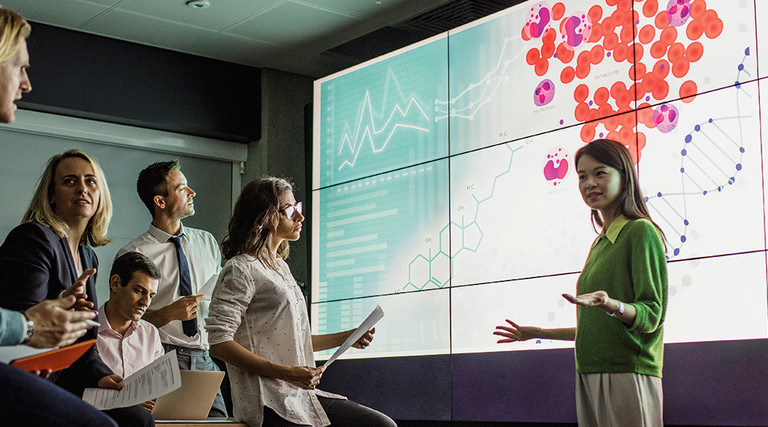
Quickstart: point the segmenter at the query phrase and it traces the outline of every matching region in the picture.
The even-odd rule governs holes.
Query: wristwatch
[[[22,343],[23,344],[25,344],[30,340],[34,333],[35,328],[34,323],[33,321],[26,317],[26,315],[25,314],[26,326],[26,331],[24,339]]]
[[[614,317],[619,317],[623,315],[625,310],[624,303],[621,301],[617,300],[619,305],[617,310],[611,313],[607,313],[609,316]]]

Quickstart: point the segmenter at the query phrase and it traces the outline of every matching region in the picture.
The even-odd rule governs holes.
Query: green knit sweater
[[[666,258],[660,233],[649,220],[631,220],[619,215],[594,242],[577,284],[577,293],[582,294],[602,290],[606,291],[610,297],[633,305],[637,311],[636,319],[631,326],[606,314],[604,310],[593,307],[577,307],[577,329],[575,343],[576,368],[579,373],[635,373],[661,377],[663,360],[663,327],[668,297]]]

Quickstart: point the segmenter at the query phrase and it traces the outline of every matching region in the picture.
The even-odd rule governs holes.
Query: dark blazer
[[[57,298],[60,292],[70,287],[78,278],[67,240],[57,235],[50,227],[37,223],[26,223],[13,228],[0,248],[0,306],[11,310],[23,311],[44,300]],[[95,387],[98,379],[113,373],[101,360],[94,344],[93,350],[88,352],[69,368],[61,372],[54,382],[80,396],[84,387]],[[98,268],[98,260],[94,251],[90,247],[79,245],[79,256],[85,268]],[[87,299],[94,303],[94,309],[99,307],[96,300],[95,275],[87,280],[86,289]],[[97,338],[97,328],[91,328],[79,341]]]

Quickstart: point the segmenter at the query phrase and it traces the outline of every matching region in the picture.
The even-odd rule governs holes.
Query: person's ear
[[[153,198],[154,206],[160,209],[165,209],[166,203],[164,197],[164,196],[159,195],[155,195]]]
[[[119,276],[120,275],[115,274],[110,277],[109,284],[110,286],[110,290],[114,291],[117,288],[121,286],[121,280]]]

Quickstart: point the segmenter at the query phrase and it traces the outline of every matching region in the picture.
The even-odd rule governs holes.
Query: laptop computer
[[[225,374],[224,372],[208,371],[198,371],[180,370],[181,387],[172,392],[157,398],[152,414],[156,420],[199,420],[207,418],[209,412]]]

